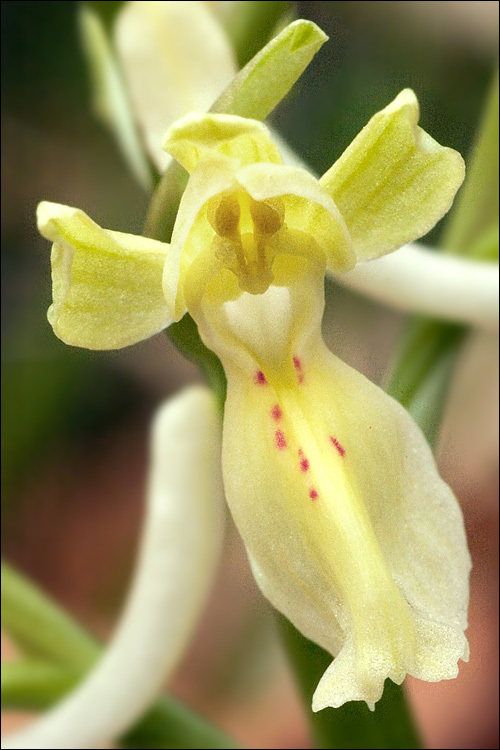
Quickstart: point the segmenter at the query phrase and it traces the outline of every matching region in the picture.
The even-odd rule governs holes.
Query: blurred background
[[[78,206],[104,227],[141,234],[149,198],[133,178],[111,134],[92,113],[89,79],[77,29],[77,2],[2,2],[2,537],[4,557],[22,570],[91,630],[103,637],[111,631],[129,582],[141,525],[151,416],[161,401],[201,376],[162,335],[118,352],[91,352],[66,346],[55,337],[45,317],[51,298],[49,244],[36,233],[35,208],[42,199]],[[375,112],[385,106],[404,87],[414,88],[421,105],[421,125],[439,141],[468,156],[496,64],[498,49],[498,2],[361,2],[291,2],[289,11],[318,23],[331,38],[272,116],[272,123],[314,170],[323,174]],[[492,337],[486,341],[486,358],[477,365],[482,384],[456,421],[449,422],[437,445],[441,471],[457,494],[463,508],[474,563],[469,632],[471,659],[455,681],[434,684],[406,681],[420,729],[428,748],[497,748],[498,572],[497,344]],[[310,742],[298,695],[277,638],[272,614],[255,587],[238,533],[231,527],[218,579],[195,638],[169,689],[250,748],[307,748]],[[378,383],[385,376],[406,317],[329,283],[324,325],[326,342],[335,353]],[[110,20],[120,3],[97,3]],[[439,241],[439,226],[427,240]]]

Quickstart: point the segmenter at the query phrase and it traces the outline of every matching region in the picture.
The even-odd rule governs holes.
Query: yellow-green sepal
[[[154,240],[102,229],[79,209],[43,201],[37,208],[38,228],[42,235],[53,242],[51,258],[52,270],[53,302],[48,312],[48,318],[57,336],[67,344],[98,350],[119,349],[147,338],[169,325],[171,320],[162,289],[163,268],[169,246]]]
[[[358,260],[366,260],[386,254],[426,234],[449,209],[456,193],[464,178],[465,170],[463,159],[458,152],[440,145],[417,125],[419,117],[418,101],[413,91],[405,89],[384,109],[374,116],[337,161],[319,181],[333,199],[342,215],[353,240]]]
[[[216,114],[198,114],[194,113],[185,116],[171,126],[165,136],[164,149],[174,157],[188,172],[192,172],[200,161],[205,161],[216,158],[220,160],[226,157],[233,159],[236,167],[259,162],[283,163],[280,154],[271,140],[267,128],[260,122],[232,115]]]
[[[279,103],[292,87],[328,37],[317,25],[310,21],[300,19],[288,25],[258,53],[250,61],[235,77],[212,107],[211,112],[235,114],[239,116],[264,120]]]

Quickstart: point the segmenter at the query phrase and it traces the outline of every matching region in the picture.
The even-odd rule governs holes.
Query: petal
[[[205,389],[191,388],[164,406],[157,416],[154,427],[146,522],[135,576],[125,609],[113,639],[98,664],[76,689],[54,709],[26,729],[2,740],[2,748],[93,748],[123,733],[145,711],[175,668],[186,648],[213,582],[223,536],[223,498],[220,473],[219,419],[212,395]]]
[[[245,164],[252,164],[259,161],[272,162],[279,164],[282,160],[278,150],[271,140],[267,129],[261,122],[232,115],[216,114],[188,114],[172,126],[165,135],[164,148],[191,173],[200,160],[212,160],[224,156],[233,158],[236,168]]]
[[[201,164],[191,176],[182,197],[172,235],[171,245],[165,264],[163,276],[163,291],[173,320],[179,320],[186,311],[185,287],[186,275],[196,256],[201,258],[200,270],[200,284],[204,285],[209,279],[212,262],[210,248],[214,233],[203,212],[202,208],[210,198],[234,185],[234,169],[224,161],[216,160]],[[193,242],[187,243],[188,237],[192,238]]]
[[[223,472],[227,501],[248,551],[258,582],[268,599],[306,635],[337,657],[320,682],[313,702],[314,711],[355,699],[375,703],[381,696],[386,677],[400,684],[407,673],[426,680],[448,679],[457,675],[457,661],[468,657],[465,629],[470,563],[460,509],[449,487],[440,479],[430,450],[418,427],[400,405],[331,354],[322,343],[320,328],[323,305],[321,272],[311,267],[311,276],[289,288],[272,286],[262,295],[245,294],[221,307],[201,306],[196,317],[204,342],[220,356],[228,378],[223,437]]]
[[[383,110],[375,115],[338,160],[319,181],[336,203],[345,221],[353,240],[358,260],[366,260],[383,255],[426,234],[449,209],[456,192],[464,178],[464,164],[460,155],[451,149],[442,147],[417,125],[419,114],[418,102],[413,91],[405,89]]]
[[[221,26],[203,2],[149,2],[142,1],[125,3],[117,19],[115,30],[115,40],[138,121],[144,132],[151,156],[162,172],[169,160],[162,148],[163,137],[169,125],[190,111],[206,112],[233,78],[237,70],[233,52]]]
[[[339,271],[347,271],[354,267],[356,260],[351,239],[342,216],[334,202],[315,178],[306,171],[297,167],[271,164],[253,164],[238,170],[237,180],[255,200],[262,201],[275,197],[283,197],[285,204],[285,222],[288,228],[300,230],[316,241],[326,257],[328,266]]]
[[[101,229],[82,210],[48,202],[41,202],[37,211],[38,228],[42,235],[53,242],[51,260],[52,264],[53,302],[48,312],[48,318],[57,336],[69,344],[90,349],[118,349],[145,339],[168,326],[171,321],[162,288],[163,267],[169,246],[150,239]]]

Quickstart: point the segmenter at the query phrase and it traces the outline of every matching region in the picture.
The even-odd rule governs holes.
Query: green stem
[[[471,245],[476,242],[479,236],[493,225],[498,225],[499,175],[499,76],[497,70],[490,90],[476,140],[467,169],[466,179],[453,208],[441,243],[447,251],[468,256]]]
[[[407,325],[406,335],[403,340],[402,345],[396,357],[396,363],[385,384],[386,392],[397,400],[410,412],[421,428],[430,444],[434,443],[441,418],[445,394],[457,352],[460,348],[464,334],[463,327],[444,324],[420,318],[413,318]]]
[[[187,312],[180,321],[171,325],[165,332],[170,339],[185,357],[199,366],[207,378],[218,400],[222,415],[226,394],[227,382],[223,368],[217,356],[205,346],[200,337],[196,324]]]
[[[36,660],[29,659],[5,665],[2,671],[2,700],[8,708],[40,709],[49,707],[79,683],[96,662],[102,650],[100,644],[34,585],[8,565],[2,562],[2,624],[11,637],[28,653],[38,655]],[[156,701],[152,707],[121,740],[122,747],[129,748],[236,748],[233,741],[174,698],[165,696]]]
[[[397,355],[387,382],[387,392],[395,398],[410,411],[432,444],[436,436],[444,406],[447,387],[456,357],[465,335],[466,328],[418,318],[409,321],[401,349]],[[499,85],[498,73],[494,80],[479,129],[464,185],[452,211],[442,241],[444,250],[476,258],[491,259],[498,251],[498,141],[499,119],[498,111]]]
[[[29,655],[63,666],[67,669],[86,670],[95,663],[99,655],[100,649],[98,642],[93,638],[43,593],[23,576],[6,563],[2,562],[1,569],[1,594],[2,624],[6,631],[12,635],[18,645]]]

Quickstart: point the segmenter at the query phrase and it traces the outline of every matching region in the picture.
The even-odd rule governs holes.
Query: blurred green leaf
[[[81,678],[81,674],[77,671],[48,662],[25,659],[19,659],[15,661],[2,663],[1,688],[1,697],[2,709],[38,711],[46,708],[57,701],[76,685]]]
[[[93,10],[101,19],[106,27],[111,30],[114,24],[117,15],[124,4],[124,0],[87,0],[87,2],[83,3]]]
[[[450,215],[442,241],[442,245],[447,251],[463,255],[468,255],[480,236],[492,226],[498,226],[499,196],[499,75],[497,71],[492,83],[474,147],[467,163],[466,181],[458,195]]]
[[[87,670],[99,656],[99,644],[34,585],[8,564],[2,562],[1,571],[1,613],[2,625],[24,652],[68,669]]]
[[[440,422],[444,399],[455,356],[461,345],[464,328],[421,318],[414,318],[408,324],[399,350],[396,354],[392,371],[388,375],[384,388],[390,395],[401,403],[412,415],[424,432],[429,442],[433,443]]]
[[[43,660],[25,660],[9,665],[2,673],[2,699],[9,708],[47,708],[81,680],[99,656],[102,648],[88,633],[32,583],[6,563],[2,563],[2,623],[6,631],[25,652],[40,656]],[[134,726],[120,742],[125,748],[236,748],[236,744],[221,732],[176,700],[166,696],[156,701],[152,708]]]

